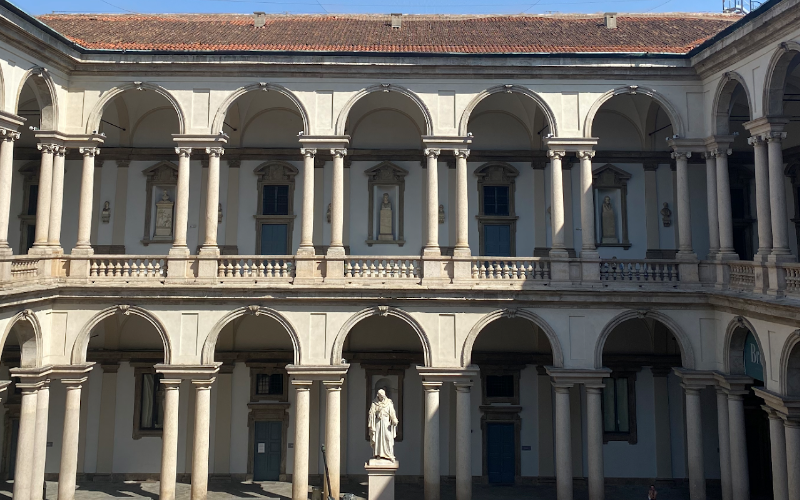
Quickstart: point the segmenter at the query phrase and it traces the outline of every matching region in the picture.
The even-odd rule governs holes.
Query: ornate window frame
[[[605,425],[603,428],[603,440],[604,444],[612,441],[623,441],[632,444],[637,444],[638,440],[637,428],[636,395],[636,386],[635,381],[640,367],[613,367],[610,376],[604,380],[627,379],[628,418],[629,432],[611,432],[605,431]],[[605,417],[605,393],[601,399],[603,417]]]
[[[628,234],[627,199],[627,182],[632,178],[631,174],[609,163],[600,167],[592,172],[592,187],[595,209],[595,214],[597,214],[598,198],[597,194],[599,189],[612,190],[616,189],[620,191],[620,205],[617,209],[620,211],[621,227],[619,233],[620,243],[602,243],[602,226],[596,222],[596,239],[595,244],[599,247],[620,247],[626,250],[631,247]]]
[[[404,200],[405,178],[410,172],[388,161],[384,161],[364,171],[368,178],[368,227],[366,244],[370,247],[374,244],[396,244],[401,247],[405,244],[404,233]],[[397,190],[397,200],[395,200],[394,208],[397,212],[397,224],[395,240],[377,240],[375,233],[375,186],[395,186]]]
[[[486,366],[481,364],[480,369],[481,384],[482,392],[482,405],[490,405],[494,403],[520,405],[520,373],[523,366],[493,365]],[[513,377],[513,384],[514,388],[512,397],[489,397],[487,394],[487,376],[506,376],[509,375]]]
[[[250,370],[250,402],[254,403],[267,401],[288,402],[289,388],[288,390],[289,377],[285,368],[287,363],[275,363],[253,362],[246,363]],[[257,394],[257,381],[258,375],[271,375],[273,374],[279,374],[283,375],[283,393],[279,395],[265,394]]]
[[[287,224],[287,241],[285,255],[290,255],[292,251],[293,233],[295,219],[294,208],[295,179],[299,172],[298,168],[286,161],[270,160],[259,165],[254,169],[254,173],[258,178],[257,184],[256,209],[254,217],[256,234],[256,254],[261,255],[261,226],[265,224]],[[263,215],[263,192],[264,186],[277,185],[288,186],[288,215]]]
[[[478,205],[478,214],[476,218],[478,222],[479,244],[479,255],[485,255],[484,226],[494,224],[510,224],[510,257],[516,257],[516,226],[518,218],[515,211],[515,180],[519,175],[519,171],[509,163],[494,161],[485,164],[477,168],[473,174],[477,177]],[[483,190],[484,186],[497,186],[508,187],[509,195],[509,216],[485,215]]]
[[[155,370],[154,365],[150,363],[140,363],[132,362],[130,366],[134,368],[135,387],[134,400],[133,425],[132,430],[132,439],[138,440],[144,437],[161,437],[164,429],[141,429],[141,401],[143,386],[143,376],[146,374],[158,375]]]
[[[145,246],[152,244],[172,244],[174,241],[175,221],[173,204],[173,220],[172,237],[168,238],[154,238],[153,233],[152,220],[152,213],[155,203],[153,197],[154,188],[160,187],[167,188],[171,188],[175,191],[177,190],[178,176],[178,167],[173,163],[165,160],[159,162],[143,171],[142,174],[147,177],[146,188],[146,197],[144,227],[144,235],[141,242]],[[177,193],[174,194],[171,200],[174,204]],[[118,159],[118,164],[124,162]]]
[[[366,408],[368,411],[375,396],[372,392],[373,381],[373,377],[377,375],[381,375],[385,376],[389,375],[396,376],[398,385],[397,390],[397,394],[393,401],[399,420],[396,433],[395,442],[403,442],[403,408],[404,380],[405,372],[409,365],[405,364],[381,364],[361,363],[361,368],[364,370],[366,379],[365,391],[366,397]],[[365,439],[370,442],[369,430],[365,427]]]

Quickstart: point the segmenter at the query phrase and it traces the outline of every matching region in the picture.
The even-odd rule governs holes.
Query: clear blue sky
[[[349,0],[173,0],[169,1],[159,0],[10,0],[17,6],[34,15],[56,12],[122,13],[127,12],[150,13],[249,13],[262,10],[268,13],[379,13],[400,12],[410,14],[450,13],[455,14],[513,14],[526,13],[537,14],[553,12],[571,13],[623,12],[722,12],[722,0]]]

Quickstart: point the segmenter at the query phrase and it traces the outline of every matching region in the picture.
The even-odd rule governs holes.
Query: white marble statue
[[[392,228],[393,217],[391,204],[388,193],[384,193],[382,199],[379,221],[379,234],[378,239],[390,241],[394,239]]]
[[[616,232],[616,224],[614,212],[611,202],[610,196],[605,196],[602,206],[601,218],[602,234],[602,243],[618,243]]]
[[[387,397],[383,389],[378,389],[376,397],[370,407],[368,417],[368,426],[371,444],[373,451],[373,458],[384,459],[395,461],[394,451],[393,453],[394,440],[396,436],[398,421],[392,400]]]

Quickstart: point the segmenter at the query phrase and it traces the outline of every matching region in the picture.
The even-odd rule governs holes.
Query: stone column
[[[750,496],[749,473],[747,457],[747,451],[743,401],[743,391],[729,391],[728,396],[729,424],[730,432],[730,449],[732,496],[733,500],[749,500]]]
[[[720,387],[716,387],[717,401],[718,432],[720,460],[720,468],[722,500],[732,500],[731,466],[730,445],[729,411],[728,406],[728,398],[726,392]]]
[[[782,419],[775,410],[766,405],[761,407],[767,412],[769,418],[770,432],[771,463],[772,468],[774,500],[788,500],[789,495],[788,488],[786,442],[784,424]]]
[[[160,383],[164,386],[164,418],[162,434],[162,450],[160,484],[159,500],[175,500],[175,495],[177,472],[177,455],[179,427],[179,402],[181,379],[161,379]]]
[[[573,384],[558,384],[553,382],[555,397],[555,431],[557,500],[573,500],[573,479],[570,404],[570,389]]]
[[[471,452],[471,382],[455,382],[456,396],[456,500],[472,500],[472,475]]]
[[[48,245],[60,250],[60,239],[62,219],[65,160],[67,150],[63,146],[57,148],[54,152],[50,208],[48,232]]]
[[[308,490],[310,423],[310,391],[313,381],[303,380],[291,380],[296,392],[295,415],[294,467],[292,481],[292,500],[308,500]]]
[[[313,237],[314,219],[314,179],[315,175],[314,168],[315,157],[317,149],[301,149],[304,158],[303,177],[303,196],[300,245],[298,250],[298,254],[305,254],[314,255]]]
[[[773,239],[772,254],[790,256],[791,254],[788,243],[787,215],[784,167],[781,142],[786,136],[786,132],[771,132],[766,135],[768,153],[769,175],[769,194],[772,223],[772,233]]]
[[[454,150],[456,158],[456,241],[454,249],[454,255],[459,256],[468,256],[471,254],[469,244],[469,221],[468,188],[467,159],[471,151],[467,149]]]
[[[332,188],[331,201],[331,240],[328,254],[344,255],[343,238],[344,216],[344,158],[348,152],[345,148],[330,150],[333,157]]]
[[[340,495],[341,457],[341,395],[343,379],[332,381],[324,381],[323,384],[326,390],[326,424],[325,437],[326,457],[330,481],[329,494],[333,499],[338,499]]]
[[[581,214],[582,248],[582,258],[584,252],[596,252],[595,219],[592,167],[592,159],[595,155],[594,151],[580,151],[578,155],[580,162]]]
[[[565,151],[554,151],[550,150],[548,156],[551,160],[551,226],[552,232],[550,257],[568,258],[568,255],[565,247],[564,230],[564,217],[562,167],[562,159],[565,155]]]
[[[772,245],[771,210],[770,205],[769,182],[769,175],[766,143],[761,136],[753,136],[748,139],[748,143],[753,147],[754,153],[756,196],[756,202],[759,244],[756,260],[765,261],[767,256],[771,253]]]
[[[718,253],[720,245],[719,226],[717,195],[717,184],[716,161],[714,156],[709,153],[704,153],[706,164],[707,197],[708,215],[709,241],[709,249],[708,260],[712,259]]]
[[[788,484],[789,500],[800,500],[800,421],[789,419],[785,419],[784,424],[784,428],[786,440],[786,447]]]
[[[31,500],[41,500],[45,484],[44,480],[47,445],[47,437],[49,410],[49,380],[45,380],[37,392],[36,416],[34,445],[30,497]]]
[[[190,159],[192,148],[175,148],[175,152],[179,155],[178,178],[177,182],[175,206],[175,225],[173,246],[170,253],[175,252],[189,254],[187,243],[188,217],[190,174]]]
[[[205,500],[207,496],[210,432],[210,409],[211,387],[216,378],[192,380],[196,394],[195,401],[194,434],[192,457],[191,496],[191,500]]]
[[[717,193],[719,224],[720,254],[727,254],[727,258],[738,258],[734,252],[733,243],[732,218],[730,192],[730,185],[728,167],[728,156],[732,151],[729,149],[715,149],[709,153],[715,157],[717,178]]]
[[[52,189],[54,155],[60,146],[53,144],[38,143],[37,147],[42,153],[42,157],[40,169],[35,227],[35,236],[34,247],[46,247],[48,243],[50,212]]]
[[[423,250],[423,255],[437,256],[441,255],[438,238],[439,229],[438,218],[439,197],[438,194],[438,157],[440,153],[440,149],[426,149],[425,152],[427,167],[427,241]]]
[[[15,478],[13,490],[13,498],[24,500],[32,498],[31,491],[33,472],[34,447],[36,439],[37,392],[41,384],[29,384],[19,383],[15,386],[22,391],[15,472]],[[38,496],[34,496],[37,500],[41,498],[42,491],[41,486],[38,492]]]
[[[99,153],[99,148],[95,147],[82,147],[79,150],[83,157],[82,173],[79,208],[79,222],[77,243],[75,248],[85,253],[92,253],[91,240],[93,203],[94,189],[95,165],[95,158]]]
[[[691,216],[689,190],[688,165],[688,160],[691,156],[691,152],[673,152],[672,155],[676,162],[677,176],[677,198],[679,226],[679,254],[686,258],[695,258],[692,246],[691,223]]]
[[[706,484],[704,468],[700,392],[700,388],[682,384],[685,392],[686,430],[687,435],[689,483],[691,500],[706,500]]]
[[[440,422],[439,411],[441,382],[424,382],[422,383],[425,395],[425,420],[424,443],[424,500],[439,500],[441,494],[440,481],[440,447],[439,426]]]
[[[10,254],[12,253],[8,243],[8,232],[10,216],[11,202],[11,195],[13,180],[13,154],[14,142],[20,137],[20,133],[9,129],[0,128],[0,254]]]
[[[604,474],[603,451],[603,427],[602,398],[603,384],[584,384],[586,389],[587,413],[588,465],[588,484],[590,500],[604,500]]]
[[[61,457],[58,485],[58,500],[74,500],[76,484],[76,477],[78,465],[78,453],[80,430],[81,396],[81,386],[88,378],[82,377],[75,379],[62,379],[61,382],[65,385],[66,393],[65,413],[63,427]]]
[[[201,251],[211,252],[218,255],[219,251],[217,244],[218,223],[219,191],[220,159],[224,152],[223,147],[213,147],[211,148],[206,148],[206,152],[209,156],[208,179],[206,199],[205,230],[205,239]]]

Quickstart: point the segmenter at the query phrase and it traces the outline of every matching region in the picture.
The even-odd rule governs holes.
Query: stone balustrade
[[[613,259],[600,261],[600,277],[601,281],[674,283],[680,281],[679,266],[679,262],[672,260],[622,260]]]
[[[542,258],[520,259],[498,259],[477,257],[473,259],[471,267],[472,280],[550,280],[550,264],[548,259]]]
[[[393,278],[407,280],[418,280],[421,276],[421,270],[420,257],[412,257],[360,256],[359,257],[346,259],[344,271],[345,278],[350,279]]]
[[[120,281],[140,280],[162,280],[166,277],[168,260],[166,256],[107,255],[95,255],[90,258],[89,273],[90,279],[94,281],[105,280]]]
[[[294,276],[295,272],[294,256],[232,256],[218,258],[218,269],[217,276],[220,281],[241,280],[256,280],[260,279],[269,280],[275,279],[283,281],[291,280]]]
[[[755,288],[756,264],[751,261],[729,261],[728,263],[730,274],[729,286],[731,289],[745,291],[751,291]]]

